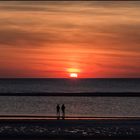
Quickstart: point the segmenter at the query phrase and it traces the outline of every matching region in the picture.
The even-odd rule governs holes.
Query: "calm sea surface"
[[[0,93],[37,93],[42,92],[49,93],[53,92],[57,93],[72,93],[91,92],[140,92],[140,79],[4,79],[0,79]]]
[[[135,116],[140,117],[140,97],[56,97],[38,96],[40,97],[34,96],[28,96],[30,97],[24,96],[17,96],[19,97],[13,96],[1,96],[0,99],[0,115],[11,114],[20,114],[41,115],[56,115],[56,110],[55,108],[57,103],[61,104],[64,103],[66,107],[66,115],[69,116],[85,116],[100,117],[104,116],[108,117],[111,116],[115,117],[120,116]]]
[[[133,116],[140,117],[140,97],[75,97],[71,96],[71,97],[58,96],[54,97],[48,96],[20,96],[20,92],[21,93],[33,93],[35,92],[39,94],[39,92],[60,92],[64,93],[73,92],[71,93],[80,92],[136,92],[140,92],[140,79],[42,79],[23,79],[25,80],[20,79],[16,80],[17,79],[9,79],[5,80],[1,79],[0,82],[0,93],[17,93],[18,96],[0,96],[0,115],[20,114],[24,115],[28,114],[29,115],[56,115],[56,104],[66,104],[66,116],[82,116],[103,117],[103,116],[110,117],[110,116],[115,117],[122,116],[120,117],[129,116]]]

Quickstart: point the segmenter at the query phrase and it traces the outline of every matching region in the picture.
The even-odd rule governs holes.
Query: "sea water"
[[[42,93],[54,93],[52,92],[59,93],[80,93],[85,92],[89,93],[100,92],[140,92],[140,79],[116,79],[57,79],[53,78],[51,79],[0,79],[0,93]]]
[[[34,96],[6,96],[1,96],[0,99],[0,115],[38,115],[51,116],[55,116],[56,114],[56,104],[65,104],[66,108],[66,116],[83,117],[140,117],[140,97],[71,97],[63,97],[57,96],[59,97],[43,96],[38,96],[40,97]]]
[[[0,115],[45,115],[49,116],[56,115],[56,104],[65,104],[66,108],[66,114],[67,116],[100,117],[140,117],[140,97],[89,97],[59,96],[38,96],[40,92],[47,93],[66,93],[64,94],[71,93],[80,93],[85,92],[89,93],[100,92],[122,92],[120,93],[127,92],[140,92],[140,79],[0,79],[0,93],[17,93],[17,96],[0,96]],[[36,96],[21,96],[21,92],[24,95],[24,93],[30,94],[33,93],[37,93]]]

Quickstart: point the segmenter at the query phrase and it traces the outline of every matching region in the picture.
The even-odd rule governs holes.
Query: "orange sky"
[[[108,1],[90,1],[84,2],[78,1],[74,2],[66,1],[38,2],[16,1],[18,2],[10,1],[6,2],[2,1],[0,3],[0,78],[32,77],[55,78],[67,78],[71,72],[77,72],[80,78],[116,78],[120,77],[129,78],[140,77],[140,2],[138,1],[133,2],[127,1],[110,2]]]

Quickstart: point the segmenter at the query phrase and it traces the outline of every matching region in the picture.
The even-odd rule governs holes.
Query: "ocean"
[[[19,93],[17,94],[24,93],[67,93],[81,93],[86,92],[86,93],[105,92],[140,92],[140,79],[116,79],[57,79],[51,78],[53,79],[0,79],[0,93]]]
[[[43,115],[52,116],[56,115],[56,104],[65,104],[66,108],[66,115],[69,116],[92,117],[140,117],[140,97],[110,97],[102,96],[98,97],[90,96],[77,96],[79,97],[73,96],[37,96],[41,93],[62,93],[66,94],[71,92],[72,94],[86,92],[86,93],[105,92],[112,92],[116,93],[117,92],[122,94],[126,92],[135,92],[140,93],[140,79],[0,79],[0,93],[3,95],[9,92],[9,96],[0,96],[0,115]],[[12,96],[12,93],[17,93],[16,96]],[[32,93],[37,93],[36,96],[32,96]],[[24,94],[28,94],[31,96],[24,96]]]
[[[0,99],[0,115],[30,115],[51,116],[55,116],[56,114],[56,104],[65,104],[66,108],[66,116],[83,117],[140,117],[140,97],[65,97],[61,96],[63,97],[58,96],[54,97],[48,96],[38,96],[40,97],[34,96],[28,96],[30,97],[24,96],[1,96]]]

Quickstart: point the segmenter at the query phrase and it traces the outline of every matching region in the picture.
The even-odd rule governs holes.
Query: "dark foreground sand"
[[[55,139],[56,138],[60,138],[61,140],[70,138],[84,138],[89,139],[94,137],[97,138],[119,138],[123,137],[128,138],[133,138],[140,137],[140,119],[138,118],[79,118],[66,118],[66,120],[59,120],[44,118],[27,117],[23,117],[19,116],[21,117],[13,117],[15,118],[7,117],[0,117],[0,137],[15,137],[20,138],[24,137],[40,139],[41,138],[51,138]]]

